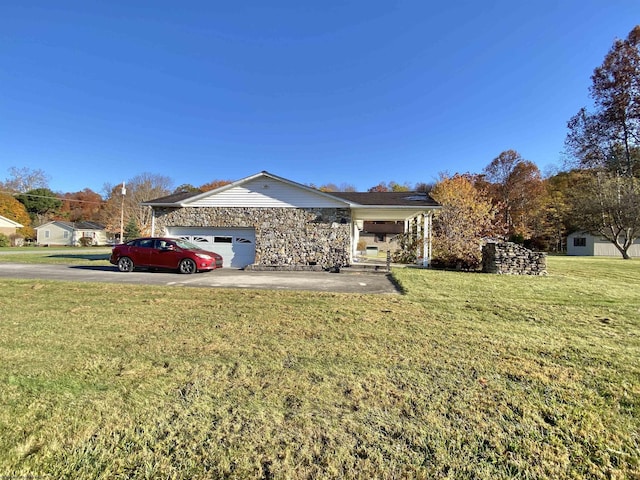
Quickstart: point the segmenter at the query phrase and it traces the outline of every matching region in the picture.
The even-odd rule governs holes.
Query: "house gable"
[[[5,217],[4,216],[0,216],[0,228],[19,228],[23,227],[23,225],[19,223]]]
[[[17,229],[23,227],[23,225],[19,223],[5,217],[0,216],[0,234],[8,235],[12,235],[16,234]]]
[[[349,206],[346,201],[334,198],[312,189],[302,188],[290,182],[284,182],[279,179],[266,175],[262,175],[236,185],[208,192],[211,195],[201,196],[183,202],[183,206],[198,207],[252,207],[275,208],[343,208]]]

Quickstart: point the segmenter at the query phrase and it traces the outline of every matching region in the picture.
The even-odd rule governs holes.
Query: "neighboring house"
[[[105,227],[97,223],[85,221],[76,222],[56,221],[51,221],[39,226],[35,228],[37,235],[37,244],[51,246],[77,246],[82,245],[84,241],[92,245],[107,245],[107,239]],[[81,240],[84,238],[88,239],[85,241]]]
[[[350,265],[357,254],[357,244],[365,221],[400,221],[425,241],[418,255],[421,265],[428,265],[430,258],[431,219],[434,211],[441,207],[427,194],[406,192],[372,193],[341,192],[337,193],[326,193],[266,172],[262,172],[211,191],[200,193],[180,193],[142,203],[152,208],[152,235],[184,238],[207,250],[214,251],[223,256],[225,266],[236,267],[297,269],[314,268],[327,268]]]
[[[567,240],[567,254],[573,256],[608,256],[623,257],[618,249],[608,240],[603,237],[583,232],[575,232],[568,235]],[[640,239],[637,239],[629,248],[628,253],[630,257],[640,257]]]
[[[17,233],[17,229],[23,227],[23,225],[19,223],[5,217],[0,216],[0,233],[8,236],[13,235]]]
[[[398,221],[364,221],[363,229],[360,233],[360,242],[364,241],[366,246],[367,251],[373,248],[374,252],[394,252],[399,246],[397,240],[398,236],[404,233],[405,229],[404,222]]]

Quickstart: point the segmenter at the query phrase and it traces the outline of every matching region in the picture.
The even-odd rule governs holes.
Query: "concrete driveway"
[[[277,290],[298,290],[347,293],[380,294],[394,294],[399,293],[389,276],[382,273],[374,273],[343,270],[339,273],[317,272],[256,272],[231,269],[223,269],[189,275],[184,275],[171,272],[160,272],[138,271],[127,273],[119,272],[115,266],[82,266],[38,264],[0,263],[0,278],[95,282],[159,285],[182,287],[270,289]]]

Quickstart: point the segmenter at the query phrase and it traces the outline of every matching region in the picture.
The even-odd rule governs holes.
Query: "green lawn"
[[[87,248],[75,247],[23,247],[21,248],[0,248],[0,262],[23,263],[38,264],[36,263],[57,264],[88,265],[109,265],[108,260],[112,249],[109,247],[91,247]]]
[[[520,478],[640,478],[640,262],[611,259],[549,257],[547,277],[522,277],[401,269],[393,272],[405,295],[379,296],[246,290],[192,289],[122,285],[0,280],[0,477],[38,475],[50,478],[471,478],[483,479]]]

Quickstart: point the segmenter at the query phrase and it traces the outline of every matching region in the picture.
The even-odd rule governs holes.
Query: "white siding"
[[[242,185],[231,188],[189,204],[194,207],[262,207],[281,208],[285,207],[308,208],[343,208],[349,205],[345,202],[331,199],[323,195],[268,178],[257,178]]]
[[[612,243],[602,237],[598,237],[585,233],[573,233],[568,236],[567,254],[574,256],[606,256],[621,257],[622,255]],[[640,239],[635,241],[633,245],[629,248],[628,252],[631,257],[640,257]],[[585,246],[578,246],[574,245],[574,238],[585,238]]]
[[[37,233],[37,243],[45,245],[72,245],[72,236],[71,231],[52,223],[38,228],[36,229]]]

